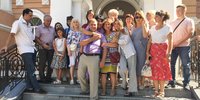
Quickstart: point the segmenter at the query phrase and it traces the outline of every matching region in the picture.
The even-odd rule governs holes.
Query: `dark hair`
[[[134,18],[132,14],[126,14],[125,17],[125,19],[129,17],[133,19]]]
[[[158,11],[154,14],[159,16],[164,18],[163,19],[162,21],[165,21],[169,19],[170,17],[168,13],[163,11],[164,10],[159,10],[161,11]]]
[[[97,21],[100,20],[103,22],[104,18],[105,17],[101,15],[97,15],[95,18]]]
[[[57,33],[59,30],[63,32],[62,36],[65,37],[65,32],[63,27],[59,27],[56,31],[56,35],[58,38],[58,34]]]
[[[67,19],[68,20],[72,20],[73,18],[73,16],[67,16],[66,20]]]
[[[88,10],[86,14],[87,23],[89,23],[88,15],[92,13],[94,14],[93,10]]]
[[[22,14],[24,17],[25,14],[29,14],[31,12],[32,14],[33,11],[31,9],[27,8],[25,9],[24,9]]]
[[[56,22],[54,26],[55,32],[57,31],[56,28],[56,27],[59,23],[63,29],[64,29],[62,24],[60,22]]]

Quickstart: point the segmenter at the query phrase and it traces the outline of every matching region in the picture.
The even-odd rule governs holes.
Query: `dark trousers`
[[[35,53],[23,53],[21,56],[25,66],[26,72],[26,82],[27,88],[34,88],[32,89],[36,90],[40,89],[40,87],[37,81],[35,74],[34,75],[35,69],[35,61],[36,57]]]
[[[41,80],[50,79],[52,74],[53,70],[50,66],[51,66],[51,64],[53,57],[54,50],[53,49],[49,50],[45,49],[39,49],[39,72],[40,78]],[[46,76],[45,76],[44,72],[46,67],[47,67],[47,71]],[[46,65],[47,63],[47,66]]]

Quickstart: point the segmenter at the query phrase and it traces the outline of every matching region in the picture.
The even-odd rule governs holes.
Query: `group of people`
[[[50,15],[45,15],[43,24],[37,27],[35,37],[32,33],[31,28],[29,23],[32,17],[33,12],[29,9],[24,9],[23,14],[23,18],[14,22],[6,46],[2,49],[6,50],[9,43],[12,37],[15,37],[16,43],[25,65],[27,72],[27,76],[26,80],[27,84],[27,90],[32,90],[41,93],[45,92],[40,87],[34,74],[35,68],[35,52],[34,39],[39,45],[39,69],[40,81],[51,81],[52,68],[56,70],[56,79],[52,84],[61,84],[63,70],[68,66],[70,69],[70,84],[74,84],[74,71],[76,64],[78,67],[77,77],[81,87],[81,94],[90,94],[90,99],[98,99],[98,85],[100,80],[102,90],[100,95],[104,96],[107,95],[106,89],[106,85],[109,75],[111,83],[111,90],[110,95],[114,96],[116,93],[115,87],[118,81],[118,72],[122,78],[122,83],[121,87],[126,90],[124,96],[128,97],[137,95],[138,90],[144,88],[144,81],[145,77],[141,75],[141,70],[145,64],[150,64],[152,71],[152,77],[148,78],[153,81],[153,86],[155,89],[154,97],[164,97],[164,90],[165,82],[168,81],[168,86],[175,87],[175,66],[178,55],[182,61],[184,81],[183,79],[184,88],[189,85],[190,77],[190,55],[189,57],[190,49],[190,38],[194,30],[194,21],[185,16],[187,9],[184,4],[180,4],[176,8],[177,19],[169,24],[165,23],[169,18],[169,14],[161,10],[156,12],[152,11],[147,12],[146,17],[143,11],[136,11],[135,14],[125,14],[125,27],[123,24],[122,20],[118,19],[118,11],[115,9],[111,9],[108,13],[107,19],[100,15],[95,16],[93,11],[89,10],[86,15],[87,23],[81,26],[79,20],[74,18],[71,16],[67,19],[68,28],[64,29],[61,23],[57,22],[54,27],[50,26],[52,19]],[[45,76],[44,72],[47,63],[47,72]],[[113,59],[120,59],[114,62]],[[115,54],[118,58],[115,58]],[[77,61],[77,56],[79,60]]]

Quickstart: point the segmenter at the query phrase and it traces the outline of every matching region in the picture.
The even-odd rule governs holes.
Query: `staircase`
[[[40,84],[42,88],[48,92],[47,94],[26,93],[24,92],[22,96],[22,100],[89,100],[89,95],[80,95],[80,85],[74,85],[64,84],[60,85],[48,84]],[[131,97],[123,97],[123,95],[125,92],[126,91],[119,87],[116,87],[116,96],[111,96],[109,95],[110,91],[110,86],[107,86],[107,95],[105,96],[99,96],[99,100],[157,100],[160,98],[154,98],[152,97],[153,93],[153,89],[151,88],[146,88],[142,90],[140,90],[137,96]],[[182,87],[178,86],[177,88],[173,89],[166,89],[165,92],[165,98],[162,98],[162,100],[193,100],[192,95],[192,93],[188,90],[184,90]],[[99,95],[101,90],[101,88],[99,91]]]

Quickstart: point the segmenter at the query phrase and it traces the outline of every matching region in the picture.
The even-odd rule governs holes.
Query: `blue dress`
[[[137,76],[141,76],[141,71],[143,66],[144,66],[146,58],[146,50],[148,39],[143,37],[142,28],[143,27],[138,27],[140,28],[136,28],[132,31],[132,35],[131,37],[133,41],[134,46],[136,51],[136,59],[137,57],[136,64],[136,70]]]

